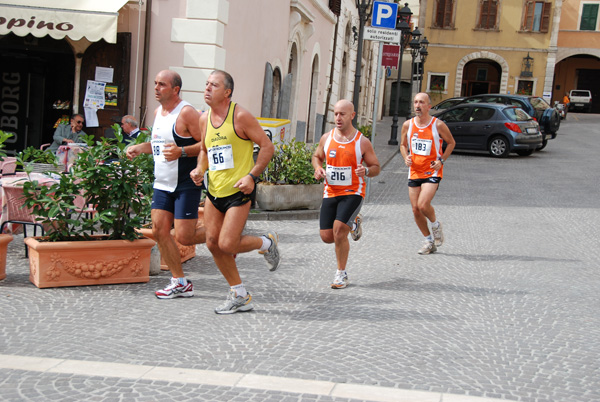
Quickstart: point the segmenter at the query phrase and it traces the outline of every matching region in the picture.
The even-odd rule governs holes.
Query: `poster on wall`
[[[86,91],[83,104],[86,120],[86,127],[98,127],[97,109],[104,109],[105,103],[105,97],[104,93],[106,82],[102,82],[87,80]]]
[[[116,85],[107,85],[106,84],[104,93],[105,95],[105,106],[109,106],[116,107],[118,106],[118,86]]]

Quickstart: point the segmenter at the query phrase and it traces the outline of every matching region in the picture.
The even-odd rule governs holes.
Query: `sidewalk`
[[[388,164],[399,151],[399,145],[388,145],[391,135],[392,116],[385,116],[382,120],[378,121],[376,125],[376,134],[373,143],[374,148],[382,169]],[[269,221],[286,220],[295,220],[318,219],[319,214],[319,210],[304,210],[282,211],[266,211],[258,209],[254,209],[249,216],[248,220],[265,220]],[[400,117],[398,121],[398,134],[397,139],[400,144],[400,133],[402,125],[405,119],[404,117]]]

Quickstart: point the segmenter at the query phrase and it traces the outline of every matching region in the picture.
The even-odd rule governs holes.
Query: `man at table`
[[[85,117],[81,114],[74,114],[71,118],[70,125],[64,124],[59,124],[55,131],[53,138],[53,142],[49,148],[49,150],[55,153],[61,145],[65,145],[71,143],[79,143],[83,142],[82,136],[87,134],[82,130]]]
[[[139,134],[140,132],[139,125],[135,117],[131,115],[125,115],[121,120],[121,124],[123,132],[124,132],[123,139],[126,143],[133,143]]]

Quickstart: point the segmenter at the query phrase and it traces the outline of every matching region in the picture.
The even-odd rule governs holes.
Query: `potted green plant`
[[[13,240],[12,234],[6,234],[0,233],[0,281],[6,277],[6,266],[7,248],[8,244]],[[5,145],[4,144],[6,140],[13,136],[12,134],[0,130],[0,161],[4,161],[6,154],[4,150]]]
[[[275,144],[275,152],[267,168],[261,177],[262,181],[257,184],[257,190],[256,199],[260,208],[266,210],[318,209],[322,200],[323,184],[314,178],[314,169],[311,163],[311,159],[317,144],[310,146],[303,142],[292,140]]]
[[[131,160],[126,157],[126,146],[119,126],[115,124],[115,138],[95,140],[93,136],[85,136],[86,147],[81,150],[70,171],[53,174],[55,181],[52,185],[41,185],[35,180],[26,180],[23,184],[25,206],[32,209],[39,221],[49,228],[45,237],[29,237],[25,241],[29,248],[30,270],[30,279],[37,287],[50,287],[117,283],[148,282],[149,276],[150,250],[154,244],[153,240],[141,237],[139,230],[148,216],[152,192],[153,161],[149,154]],[[85,213],[88,206],[94,210],[90,213]],[[145,140],[142,134],[136,141]],[[140,249],[130,250],[139,245]]]
[[[43,150],[30,146],[17,154],[17,164],[21,170],[29,173],[34,172],[46,173],[49,172],[59,172],[65,170],[65,166],[60,164],[57,158],[51,151]]]

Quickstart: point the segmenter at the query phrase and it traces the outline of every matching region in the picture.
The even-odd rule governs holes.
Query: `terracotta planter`
[[[260,208],[264,210],[270,210],[275,211],[305,209],[314,210],[319,209],[321,204],[324,184],[301,185],[282,185],[258,183],[257,189],[256,200]]]
[[[151,250],[155,243],[153,240],[145,238],[133,241],[121,240],[101,240],[102,236],[96,236],[99,240],[89,241],[45,242],[39,237],[27,237],[25,242],[29,248],[30,276],[30,281],[39,288],[128,283],[148,282]]]
[[[13,236],[9,234],[0,234],[0,280],[6,279],[6,266],[7,248],[8,244],[13,240]]]

